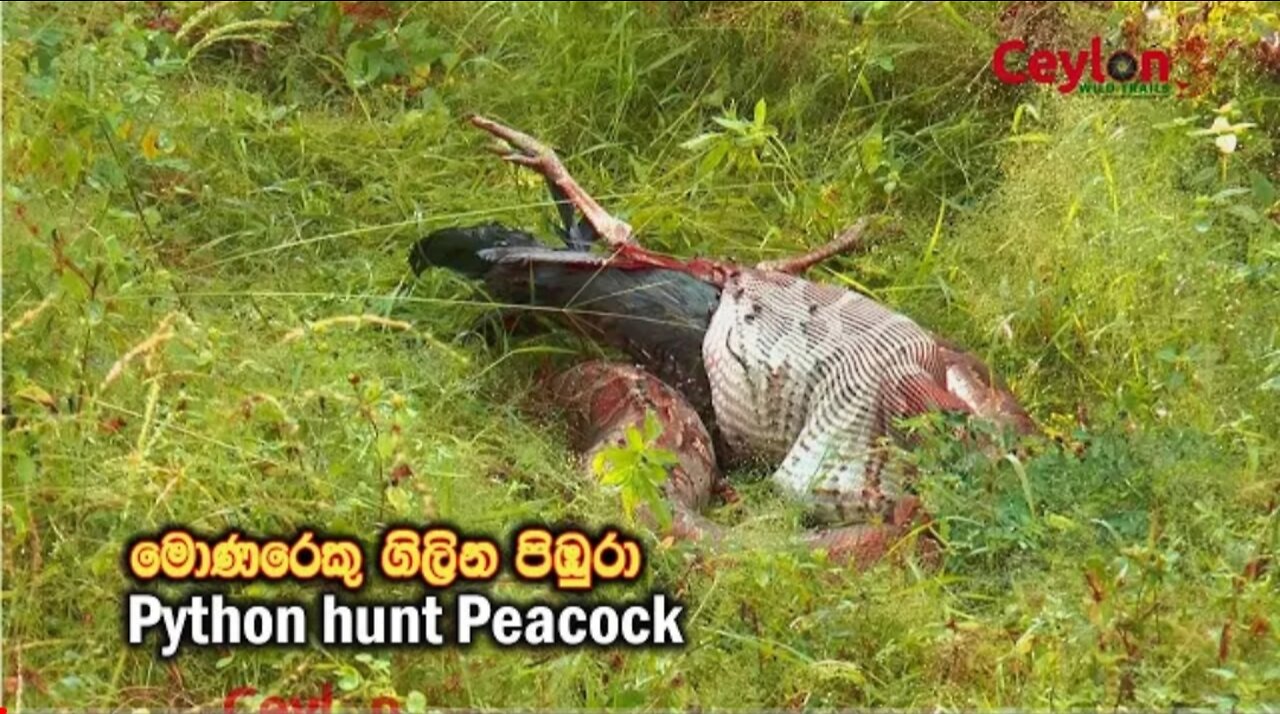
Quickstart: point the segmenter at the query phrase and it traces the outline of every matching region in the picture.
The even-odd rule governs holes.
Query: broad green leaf
[[[874,174],[881,167],[884,144],[880,126],[875,126],[862,140],[860,147],[860,156],[863,167],[868,173]]]
[[[633,450],[638,451],[644,449],[644,442],[641,433],[633,426],[629,426],[626,430],[626,436],[627,446]]]
[[[682,149],[696,151],[703,148],[723,135],[717,132],[706,132],[684,142],[680,145]]]
[[[1254,196],[1264,206],[1269,206],[1277,201],[1277,191],[1274,185],[1269,181],[1265,175],[1260,172],[1253,172],[1251,183],[1251,190]]]

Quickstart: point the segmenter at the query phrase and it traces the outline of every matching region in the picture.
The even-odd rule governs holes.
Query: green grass
[[[1245,708],[1280,707],[1280,594],[1275,573],[1280,465],[1280,239],[1275,188],[1280,182],[1280,83],[1237,53],[1201,100],[1112,100],[997,84],[985,63],[1009,29],[1005,3],[672,3],[430,3],[395,11],[398,32],[344,18],[335,3],[234,3],[205,16],[182,40],[146,26],[159,12],[147,3],[82,6],[8,2],[4,7],[3,665],[7,707],[123,708],[218,704],[237,685],[295,697],[331,680],[352,705],[386,694],[434,708],[556,707]],[[941,571],[887,565],[859,574],[776,544],[802,527],[801,515],[758,478],[742,477],[743,505],[711,514],[731,528],[730,548],[716,553],[655,543],[645,582],[593,598],[664,589],[687,603],[689,647],[674,651],[331,650],[187,650],[170,665],[121,643],[122,550],[132,536],[176,522],[207,532],[287,533],[305,523],[371,540],[387,522],[445,520],[499,537],[528,521],[621,522],[618,496],[583,476],[559,425],[533,406],[539,373],[596,349],[559,334],[487,342],[480,321],[492,310],[472,287],[440,273],[412,281],[405,258],[414,239],[437,227],[495,219],[545,232],[552,216],[539,180],[496,162],[460,118],[473,111],[503,119],[556,145],[579,181],[635,226],[650,247],[756,261],[818,243],[862,214],[884,213],[902,226],[866,253],[813,270],[813,278],[859,287],[976,350],[1002,374],[1054,437],[1020,457],[989,459],[940,442],[920,452],[921,492],[951,544]],[[1074,5],[1048,14],[1066,48],[1095,33],[1114,38],[1133,2],[1109,11]],[[1275,17],[1276,3],[1240,3],[1210,21],[1214,42],[1247,37]],[[1228,100],[1251,129],[1227,159],[1201,135]],[[761,123],[684,147],[729,115],[750,121],[761,101]],[[402,329],[314,322],[366,313],[409,323]],[[243,595],[305,597],[304,587],[253,585]],[[504,579],[492,588],[505,599],[548,594]],[[163,11],[184,23],[200,3],[163,3]],[[418,589],[377,584],[373,596],[414,598]],[[158,343],[107,377],[130,350],[158,335]],[[1195,3],[1161,3],[1169,15]]]

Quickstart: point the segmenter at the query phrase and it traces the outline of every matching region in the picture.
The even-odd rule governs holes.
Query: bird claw
[[[612,216],[581,188],[565,168],[553,150],[532,137],[514,129],[477,115],[470,118],[471,124],[497,138],[504,146],[495,147],[503,160],[532,169],[542,175],[547,182],[560,190],[567,201],[583,214],[586,221],[607,244],[615,248],[625,245],[634,245],[631,226]]]
[[[544,159],[542,156],[530,154],[503,141],[495,141],[486,147],[489,152],[507,162],[517,164],[538,170],[543,173],[541,165]]]
[[[493,121],[481,116],[475,115],[470,118],[470,123],[495,137],[517,152],[530,156],[554,156],[554,152],[536,139],[515,129]]]
[[[502,157],[505,161],[537,170],[541,173],[545,173],[543,163],[542,157],[535,157],[520,153],[507,153]]]

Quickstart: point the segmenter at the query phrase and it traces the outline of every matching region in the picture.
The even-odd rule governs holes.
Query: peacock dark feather
[[[703,341],[720,296],[717,287],[681,271],[649,268],[631,269],[606,264],[605,257],[585,250],[548,248],[527,232],[492,223],[477,226],[442,229],[426,236],[415,245],[410,256],[411,267],[418,274],[430,267],[446,268],[468,278],[482,281],[488,294],[497,302],[554,309],[555,318],[580,334],[616,348],[684,395],[709,425],[714,423],[710,389],[702,354]]]

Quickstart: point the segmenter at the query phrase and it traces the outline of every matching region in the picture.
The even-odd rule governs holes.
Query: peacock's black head
[[[447,268],[470,278],[481,278],[492,264],[482,257],[482,251],[494,248],[542,245],[535,237],[527,232],[493,223],[474,226],[445,228],[431,233],[417,242],[410,251],[409,262],[415,275],[419,275],[429,267]]]

